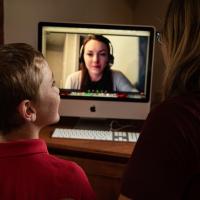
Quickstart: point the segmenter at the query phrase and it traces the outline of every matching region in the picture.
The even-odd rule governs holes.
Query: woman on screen
[[[114,92],[118,91],[123,92],[135,92],[137,91],[130,82],[121,71],[111,70],[111,67],[114,62],[114,57],[112,51],[112,45],[110,41],[105,37],[101,35],[91,34],[85,38],[82,46],[80,52],[80,57],[79,62],[80,66],[80,70],[68,76],[66,83],[65,88],[70,89],[85,91],[104,92]]]

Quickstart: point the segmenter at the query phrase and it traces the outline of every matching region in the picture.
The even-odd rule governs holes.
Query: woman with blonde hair
[[[162,32],[158,35],[166,67],[166,71],[164,75],[163,94],[163,102],[151,111],[145,123],[142,131],[131,157],[124,175],[119,200],[133,199],[134,200],[145,200],[149,199],[158,200],[190,200],[200,199],[200,195],[199,191],[200,185],[200,0],[171,0],[165,18]]]

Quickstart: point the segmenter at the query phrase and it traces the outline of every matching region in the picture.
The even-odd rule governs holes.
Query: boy
[[[53,75],[47,63],[42,54],[31,47],[30,45],[21,43],[9,44],[0,47],[0,115],[1,113],[0,123],[0,199],[5,200],[11,199],[22,200],[46,200],[44,199],[53,200],[69,199],[82,200],[91,200],[95,199],[94,193],[83,170],[79,166],[72,162],[60,159],[48,154],[47,147],[43,140],[39,139],[39,132],[44,126],[55,123],[59,120],[58,110],[60,101],[59,90],[55,85]]]

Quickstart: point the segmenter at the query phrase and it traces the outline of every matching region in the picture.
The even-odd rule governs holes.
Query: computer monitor
[[[61,102],[60,107],[60,112],[61,116],[89,118],[120,119],[144,120],[149,112],[151,101],[152,71],[154,50],[155,30],[153,26],[139,25],[89,24],[69,23],[39,22],[38,27],[38,49],[43,53],[53,72],[57,84],[60,89]],[[136,90],[130,91],[109,91],[111,92],[93,90],[89,91],[76,90],[64,87],[68,76],[76,71],[80,70],[79,66],[81,46],[84,39],[88,34],[96,34],[104,36],[110,41],[110,53],[114,58],[114,62],[110,69],[122,72]]]

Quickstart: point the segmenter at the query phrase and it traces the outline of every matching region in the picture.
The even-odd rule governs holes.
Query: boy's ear
[[[18,111],[20,115],[25,121],[34,122],[36,119],[36,110],[33,105],[31,101],[29,100],[23,100],[18,106]]]

